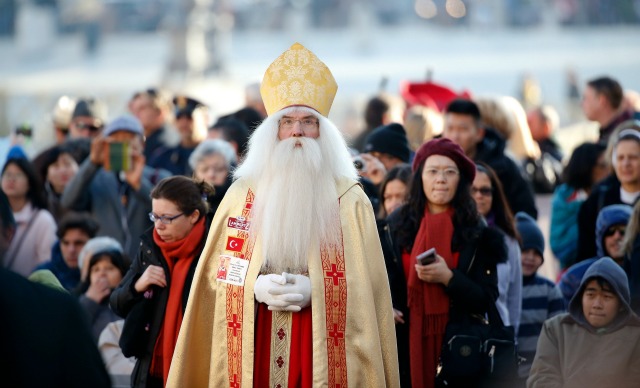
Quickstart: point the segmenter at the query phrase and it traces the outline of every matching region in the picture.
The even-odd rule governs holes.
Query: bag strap
[[[26,226],[24,231],[16,242],[16,244],[11,246],[14,248],[7,252],[7,256],[9,260],[6,264],[6,268],[10,268],[14,263],[17,256],[17,253],[21,246],[24,240],[35,220],[38,216],[41,210],[42,209],[38,209],[35,213],[30,219]]]

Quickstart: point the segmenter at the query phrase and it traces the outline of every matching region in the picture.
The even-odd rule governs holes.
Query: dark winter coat
[[[622,203],[620,196],[620,183],[615,175],[611,175],[600,183],[596,185],[587,199],[582,205],[578,214],[578,248],[576,262],[597,256],[596,241],[596,221],[599,213],[602,208],[609,205]]]
[[[99,352],[92,337],[84,315],[76,299],[67,293],[56,290],[44,285],[34,283],[13,272],[0,267],[0,310],[4,319],[0,319],[0,374],[3,387],[111,387],[110,380]]]
[[[219,206],[227,191],[230,187],[233,182],[233,178],[231,173],[229,173],[224,183],[220,186],[216,185],[214,187],[214,194],[209,196],[208,199],[210,206],[211,211],[215,214]]]
[[[640,314],[640,235],[635,237],[631,253],[625,258],[624,267],[626,273],[628,277],[631,296],[631,308],[636,314]]]
[[[120,318],[109,306],[109,301],[106,297],[101,303],[97,303],[84,294],[79,296],[79,302],[87,315],[96,344],[97,343],[102,332],[109,323],[119,320]]]
[[[546,153],[550,155],[559,162],[562,162],[564,156],[560,146],[553,138],[548,138],[537,142],[542,153]]]
[[[148,162],[161,153],[167,149],[175,145],[174,143],[178,140],[178,135],[172,136],[172,132],[169,128],[162,126],[156,130],[151,134],[145,137],[145,147],[144,152],[145,158]],[[173,136],[176,139],[171,139]]]
[[[476,154],[473,160],[483,162],[490,166],[496,173],[503,186],[506,198],[514,215],[522,210],[537,220],[537,211],[534,198],[532,186],[524,174],[515,162],[505,154],[505,148],[506,144],[505,140],[492,129],[486,127],[484,139],[477,145]]]
[[[189,164],[189,158],[195,148],[195,147],[186,148],[181,145],[177,145],[177,146],[169,148],[157,153],[147,164],[152,167],[169,171],[173,175],[178,175],[191,176],[193,172]]]
[[[166,307],[168,302],[169,290],[171,286],[171,279],[167,276],[167,286],[163,288],[155,286],[151,288],[151,292],[139,293],[134,288],[136,282],[150,265],[161,266],[166,274],[170,274],[167,262],[153,239],[153,226],[144,233],[141,237],[139,253],[133,262],[129,270],[117,288],[112,293],[110,299],[110,306],[115,313],[126,319],[128,315],[137,304],[144,303],[148,304],[144,311],[150,312],[145,316],[135,315],[143,321],[137,322],[126,321],[125,325],[131,325],[135,327],[148,327],[148,340],[140,354],[125,354],[126,357],[135,356],[137,360],[131,379],[132,386],[139,387],[147,387],[150,379],[149,373],[156,340],[162,327]],[[182,293],[182,308],[184,313],[186,307],[195,270],[202,250],[207,237],[213,214],[209,213],[205,221],[206,229],[198,252],[189,269]],[[148,299],[144,294],[151,295]],[[124,336],[121,339],[121,347]]]
[[[507,253],[503,234],[498,230],[481,224],[469,227],[472,231],[473,238],[471,242],[465,244],[459,252],[458,266],[453,270],[453,276],[445,290],[450,298],[450,320],[457,321],[470,314],[477,314],[484,315],[496,300],[499,294],[496,265],[507,260]],[[403,313],[405,324],[396,324],[396,333],[398,344],[398,353],[402,386],[410,386],[409,357],[409,313],[407,303],[407,284],[402,261],[402,253],[409,250],[397,243],[397,237],[399,230],[403,227],[400,214],[403,207],[392,213],[387,219],[387,223],[379,223],[379,232],[389,278],[393,307]]]

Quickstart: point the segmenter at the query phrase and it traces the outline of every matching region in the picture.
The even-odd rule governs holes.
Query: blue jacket
[[[51,259],[50,261],[43,263],[34,269],[34,271],[39,270],[50,270],[60,282],[64,288],[70,291],[75,289],[80,284],[80,270],[77,268],[69,268],[63,258],[60,247],[60,243],[58,240],[52,248]]]
[[[558,283],[558,287],[563,295],[566,305],[567,305],[578,289],[585,273],[592,264],[598,259],[608,255],[604,246],[604,233],[612,226],[622,224],[627,224],[631,216],[632,209],[629,205],[618,204],[606,206],[599,213],[596,223],[596,246],[597,256],[593,258],[585,260],[571,266],[563,275]]]
[[[552,198],[552,205],[549,242],[553,252],[560,262],[561,268],[568,268],[575,260],[577,255],[578,245],[578,227],[577,220],[579,211],[584,200],[577,199],[570,202],[569,198],[575,194],[575,189],[565,184],[562,184],[556,188]]]

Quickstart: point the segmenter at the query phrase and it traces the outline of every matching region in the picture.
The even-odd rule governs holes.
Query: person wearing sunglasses
[[[479,162],[476,165],[476,176],[471,187],[471,193],[479,213],[486,221],[488,225],[501,231],[504,235],[504,240],[507,250],[508,261],[497,264],[499,294],[496,305],[504,324],[513,327],[517,334],[522,307],[522,283],[521,252],[519,241],[519,235],[516,228],[513,214],[506,199],[502,185],[495,171],[485,163]]]
[[[152,209],[148,218],[154,223],[142,236],[137,255],[125,277],[111,295],[110,304],[113,311],[125,319],[120,345],[125,357],[137,357],[137,364],[132,375],[131,386],[142,387],[165,386],[175,345],[180,328],[196,266],[206,241],[213,214],[205,198],[214,191],[209,184],[181,176],[175,176],[161,180],[151,192]],[[146,334],[143,338],[136,334],[141,327]]]
[[[99,100],[92,98],[79,99],[74,109],[69,127],[69,138],[94,138],[98,136],[102,129],[107,116],[107,110],[105,105]]]
[[[586,271],[596,260],[605,256],[611,257],[615,262],[622,266],[624,261],[624,253],[623,244],[627,225],[631,217],[632,211],[632,207],[624,204],[617,204],[604,207],[598,215],[595,229],[597,253],[594,258],[588,259],[573,265],[564,273],[558,284],[567,305],[578,289],[583,276]]]

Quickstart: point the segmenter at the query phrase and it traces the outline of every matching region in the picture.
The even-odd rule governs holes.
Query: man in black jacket
[[[466,155],[475,161],[480,161],[486,163],[495,171],[503,186],[508,202],[513,213],[524,211],[537,220],[537,211],[531,186],[516,163],[505,154],[506,141],[493,129],[484,127],[481,122],[480,110],[475,103],[469,100],[458,99],[451,102],[446,109],[443,136],[448,138],[462,147]]]

